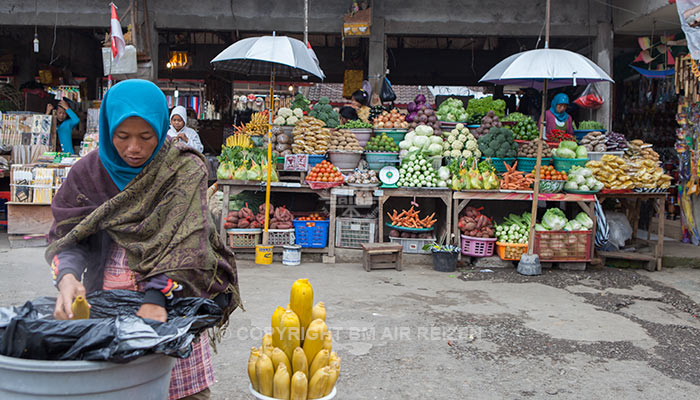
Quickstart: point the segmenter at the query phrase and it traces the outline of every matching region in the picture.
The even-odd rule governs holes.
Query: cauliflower
[[[283,107],[278,110],[278,116],[280,116],[286,119],[287,118],[292,116],[293,114],[292,110],[286,107]]]
[[[469,140],[468,142],[467,140],[465,147],[467,150],[474,151],[478,148],[477,142],[473,140]]]
[[[444,141],[442,144],[443,150],[450,150],[451,146],[449,142],[448,141]]]
[[[288,125],[294,125],[298,122],[299,118],[294,115],[291,116],[286,119],[287,126]]]
[[[447,142],[449,143],[453,143],[457,138],[457,136],[456,136],[451,135],[447,137]]]
[[[277,116],[273,122],[274,125],[284,125],[285,123],[285,118],[281,116]]]
[[[452,129],[450,132],[451,135],[458,136],[460,133],[461,132],[457,129]]]
[[[451,151],[450,150],[446,150],[443,152],[443,156],[445,157],[449,157],[451,155]]]
[[[466,158],[472,157],[473,154],[472,151],[468,150],[463,150],[462,152],[462,156]]]
[[[476,139],[473,134],[469,133],[467,136],[467,139],[470,141],[476,141]]]
[[[465,124],[460,123],[456,125],[456,129],[460,131],[465,128],[464,125]]]
[[[455,140],[452,144],[452,148],[459,151],[460,150],[462,150],[464,146],[464,144],[463,142],[459,140]]]
[[[467,136],[465,134],[461,134],[457,137],[459,138],[457,139],[463,143],[465,143],[467,140]]]
[[[473,152],[475,157],[480,158],[481,158],[482,154],[480,150],[478,149]]]
[[[298,118],[299,119],[303,118],[303,110],[300,108],[295,108],[293,111],[294,116]]]
[[[461,156],[461,152],[458,150],[454,150],[450,151],[450,156],[456,158],[457,158]]]

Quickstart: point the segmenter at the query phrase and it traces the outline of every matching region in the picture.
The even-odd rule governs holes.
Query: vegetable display
[[[418,229],[425,228],[431,228],[437,220],[434,217],[435,213],[423,218],[419,218],[419,211],[414,209],[414,205],[408,210],[403,210],[400,214],[394,208],[393,213],[387,213],[387,215],[390,219],[392,225],[398,227]]]
[[[273,121],[273,125],[277,125],[282,126],[284,125],[289,126],[294,126],[299,119],[303,118],[304,114],[303,110],[301,108],[297,108],[293,109],[285,107],[281,107],[277,112],[276,117]]]
[[[324,127],[323,121],[310,116],[306,116],[297,123],[293,131],[293,139],[292,150],[294,154],[312,154],[321,155],[326,153],[330,141],[331,133],[330,129]]]
[[[603,124],[597,121],[581,121],[577,126],[574,122],[574,129],[577,130],[603,130],[604,128]]]
[[[310,106],[310,102],[303,94],[300,93],[296,94],[290,106],[292,110],[296,109],[300,109],[305,113],[310,111],[309,104]]]
[[[532,174],[525,175],[525,173],[521,171],[516,171],[517,164],[517,160],[511,168],[508,164],[504,164],[508,172],[504,173],[501,181],[500,188],[506,190],[529,190],[531,184],[535,181]]]
[[[516,124],[509,127],[513,132],[516,139],[521,140],[526,140],[528,141],[537,139],[539,136],[539,132],[536,122],[530,117],[518,112],[511,113],[501,120],[503,122],[516,122]]]
[[[374,122],[377,117],[382,115],[384,111],[389,112],[392,110],[392,107],[380,105],[375,106],[371,107],[369,120],[373,122]]]
[[[516,157],[518,148],[518,146],[514,139],[512,131],[504,127],[499,128],[493,128],[485,135],[478,139],[478,147],[484,157],[494,157],[501,158]]]
[[[399,112],[398,109],[395,108],[390,111],[384,111],[379,115],[374,118],[373,125],[375,129],[405,129],[409,128],[409,124],[406,119],[406,115]]]
[[[334,110],[330,104],[329,98],[324,96],[319,99],[319,101],[308,114],[309,116],[320,120],[324,122],[325,126],[329,128],[334,128],[338,127],[339,123],[339,114]]]
[[[365,147],[365,151],[388,152],[399,152],[400,149],[396,142],[384,132],[379,135],[374,136],[370,139]]]
[[[477,168],[476,160],[474,159],[471,166],[468,171],[463,167],[463,163],[459,161],[460,165],[457,174],[453,175],[451,185],[450,185],[453,190],[495,190],[499,188],[500,184],[499,178],[492,165],[487,160],[480,162]]]
[[[607,139],[606,135],[599,131],[595,131],[587,134],[582,138],[579,144],[587,149],[588,152],[605,152],[607,149]]]
[[[224,229],[256,229],[264,227],[265,205],[261,204],[258,209],[258,213],[254,216],[252,211],[246,202],[245,206],[238,211],[230,211],[226,217]],[[275,208],[271,203],[269,209],[270,214],[269,225],[269,229],[291,229],[293,226],[292,222],[293,218],[292,214],[284,206]]]
[[[469,129],[462,124],[457,124],[455,128],[448,132],[443,132],[444,139],[443,146],[443,156],[456,158],[461,157],[467,158],[474,157],[478,158],[481,157],[481,152],[478,148],[477,141],[473,134],[470,133]]]
[[[471,115],[478,113],[486,114],[490,112],[490,111],[494,111],[497,116],[501,118],[505,117],[505,111],[506,105],[505,101],[500,99],[494,101],[492,96],[488,96],[478,99],[470,99],[467,106],[466,112]]]
[[[520,143],[518,146],[517,157],[530,158],[537,158],[537,141],[532,141],[525,143]],[[552,158],[552,150],[543,140],[542,145],[542,158]]]
[[[480,238],[491,238],[495,237],[495,231],[492,220],[484,215],[480,211],[484,209],[482,208],[467,207],[458,222],[458,227],[463,235]]]
[[[425,154],[415,150],[402,159],[399,171],[400,173],[398,186],[407,187],[438,187],[439,179],[437,171],[432,167],[431,163],[427,158]]]
[[[546,138],[547,142],[556,143],[558,143],[562,141],[575,141],[575,137],[571,135],[562,130],[558,129],[554,129],[549,133],[548,133]]]
[[[593,226],[593,222],[587,214],[581,211],[573,220],[567,220],[567,219],[563,211],[558,208],[550,208],[544,213],[541,224],[536,224],[535,229],[538,231],[580,231],[591,230]]]
[[[531,213],[526,212],[519,216],[512,213],[507,216],[501,224],[495,224],[495,234],[498,239],[498,242],[505,243],[516,243],[523,244],[528,242],[529,227],[531,219]]]
[[[426,125],[419,125],[414,130],[407,133],[404,138],[399,144],[400,151],[400,157],[404,157],[408,153],[416,151],[424,152],[431,156],[440,156],[443,152],[443,139],[439,136],[435,136],[433,128]]]
[[[601,190],[604,188],[604,184],[595,178],[592,169],[575,166],[570,169],[568,179],[564,187],[565,190],[572,191],[592,191],[596,192]]]
[[[474,136],[478,139],[483,136],[489,133],[491,128],[500,128],[503,126],[502,123],[496,115],[494,111],[489,111],[475,124],[480,124],[479,128],[477,128],[472,132]]]
[[[625,151],[624,158],[629,161],[646,160],[657,162],[659,161],[659,155],[653,149],[651,144],[646,144],[641,140],[637,139],[631,141],[627,143],[628,147]]]
[[[558,148],[553,150],[552,152],[555,157],[566,159],[584,159],[588,158],[588,152],[586,147],[577,145],[576,141],[563,141],[559,143]]]
[[[427,100],[423,94],[418,94],[413,102],[409,103],[407,107],[409,113],[406,117],[406,122],[410,123],[409,128],[413,129],[421,125],[426,125],[432,128],[435,132],[440,133],[440,125],[434,110],[433,106],[432,106],[426,102]]]
[[[284,156],[292,153],[292,148],[293,136],[287,133],[279,126],[273,126],[271,133],[271,137],[273,148],[273,156]],[[266,149],[267,145],[268,137],[266,134],[263,138],[264,149]]]
[[[346,183],[359,184],[370,185],[374,184],[378,184],[379,182],[376,171],[372,170],[365,171],[361,170],[356,170],[346,178]]]
[[[218,159],[220,163],[217,169],[217,179],[228,180],[249,180],[253,181],[262,180],[267,178],[266,170],[267,162],[267,150],[260,148],[246,148],[238,146],[230,147],[222,146],[222,152]],[[271,181],[275,182],[279,181],[276,169],[276,164],[273,164],[271,170]]]
[[[324,160],[319,163],[313,166],[306,178],[308,181],[317,182],[342,182],[344,178],[338,169],[331,163],[326,160]]]
[[[607,151],[623,151],[628,148],[627,141],[624,135],[620,133],[613,132],[609,132],[605,135],[607,140],[606,143]]]
[[[540,171],[540,180],[567,180],[568,176],[566,172],[561,172],[556,170],[551,164],[547,166],[541,166]],[[530,172],[534,175],[536,170],[534,169]]]
[[[670,187],[672,179],[671,177],[663,173],[663,169],[653,160],[638,160],[628,162],[617,156],[607,154],[602,157],[601,161],[589,161],[585,166],[592,170],[595,177],[604,184],[605,188],[615,190],[641,188],[648,189],[657,188],[666,189]]]
[[[253,113],[249,122],[242,127],[235,128],[252,136],[258,136],[267,135],[269,130],[270,126],[268,122],[268,112],[266,109],[265,111]]]
[[[348,130],[337,130],[332,132],[331,138],[329,146],[329,150],[340,151],[349,151],[360,152],[363,150],[359,143],[355,134]]]
[[[357,120],[352,120],[342,125],[338,126],[338,129],[370,129],[374,126],[372,124],[365,122],[359,119]]]
[[[468,122],[469,116],[466,110],[462,101],[458,99],[454,98],[448,98],[440,104],[436,113],[438,120],[448,122]]]

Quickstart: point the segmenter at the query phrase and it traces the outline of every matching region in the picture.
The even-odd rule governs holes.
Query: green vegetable
[[[592,229],[593,225],[593,222],[589,216],[584,212],[580,212],[575,218],[574,220],[578,222],[583,228],[588,229]]]
[[[514,140],[513,133],[512,131],[505,127],[499,128],[493,127],[488,133],[477,140],[479,150],[481,151],[484,157],[511,158],[516,157],[518,147]]]
[[[578,146],[575,152],[576,154],[576,158],[581,159],[589,158],[588,157],[588,153],[587,149],[583,146]]]
[[[438,120],[449,122],[465,122],[470,118],[466,110],[465,110],[463,102],[461,100],[454,98],[449,98],[441,103],[436,113]]]
[[[575,124],[574,125],[574,129],[581,130],[603,130],[604,128],[603,124],[597,121],[581,121],[577,128]]]
[[[364,148],[368,151],[391,152],[399,152],[400,148],[391,137],[387,136],[387,135],[384,131],[381,135],[372,137]]]
[[[342,125],[338,126],[338,129],[369,129],[373,127],[373,125],[371,124],[358,119],[359,120],[352,120]]]
[[[567,218],[561,209],[557,208],[550,208],[544,213],[542,220],[542,226],[549,230],[561,230],[567,222]]]
[[[574,151],[576,151],[578,146],[576,142],[574,141],[561,141],[559,145],[559,149],[568,149]]]
[[[493,100],[493,96],[488,96],[478,99],[473,99],[469,100],[466,111],[469,115],[473,115],[478,113],[483,114],[482,117],[490,111],[493,110],[499,118],[503,118],[505,115],[505,107],[506,105],[504,100]],[[480,120],[476,123],[480,123]]]
[[[298,93],[295,97],[291,105],[290,106],[291,109],[299,108],[303,111],[304,111],[308,112],[309,110],[310,100],[306,99],[304,95],[300,93]]]

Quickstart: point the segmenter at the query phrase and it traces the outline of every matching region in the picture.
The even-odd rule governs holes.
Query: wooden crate
[[[397,244],[383,243],[368,243],[362,244],[363,254],[363,266],[365,270],[369,272],[373,269],[395,269],[398,271],[402,271],[402,246]]]

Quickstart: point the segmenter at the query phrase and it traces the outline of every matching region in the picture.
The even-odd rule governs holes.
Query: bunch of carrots
[[[512,167],[505,163],[507,170],[508,171],[503,174],[503,178],[501,180],[501,189],[506,190],[529,190],[531,185],[534,181],[534,177],[531,173],[526,175],[523,171],[517,171],[517,160]]]
[[[431,228],[437,220],[434,217],[435,213],[432,214],[422,219],[419,218],[419,211],[414,209],[413,205],[409,210],[404,210],[399,214],[394,208],[393,213],[387,213],[388,217],[391,219],[392,225],[400,227],[411,228]]]

